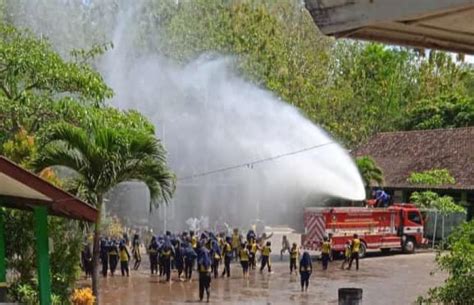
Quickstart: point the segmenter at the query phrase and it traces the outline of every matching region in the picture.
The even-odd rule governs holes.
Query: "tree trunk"
[[[93,246],[93,266],[92,283],[92,287],[93,293],[96,298],[95,305],[99,305],[99,267],[100,245],[100,230],[102,217],[101,213],[102,207],[102,197],[98,197],[98,203],[96,207],[98,210],[98,214],[96,222],[94,227]]]

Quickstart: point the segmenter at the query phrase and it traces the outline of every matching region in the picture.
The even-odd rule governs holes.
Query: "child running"
[[[134,260],[134,264],[133,269],[137,271],[141,263],[140,244],[139,234],[134,234],[133,240],[132,243],[132,253]]]
[[[240,262],[243,270],[243,279],[248,278],[249,262],[249,252],[246,241],[243,243],[242,243],[240,248],[239,255]]]
[[[261,251],[262,253],[262,258],[260,272],[264,272],[263,271],[266,266],[268,267],[268,272],[271,273],[271,264],[270,260],[271,248],[271,242],[269,241],[267,241],[265,246],[263,247]]]
[[[111,275],[112,276],[114,276],[115,272],[118,262],[118,249],[115,241],[112,241],[110,245],[108,255],[109,253],[109,264]]]
[[[300,262],[300,271],[301,287],[301,291],[307,291],[308,289],[309,283],[309,279],[311,275],[312,271],[312,263],[311,258],[308,252],[305,251]]]
[[[299,254],[299,250],[296,243],[293,243],[291,248],[290,251],[290,274],[293,274],[293,269],[297,274],[297,261]]]
[[[210,294],[211,272],[211,261],[210,254],[209,250],[205,247],[203,242],[200,248],[199,253],[198,261],[199,283],[199,297],[202,302],[204,295],[205,290],[207,297],[207,302],[209,302]]]
[[[119,250],[120,264],[121,268],[121,272],[122,276],[125,276],[125,272],[128,278],[129,275],[129,265],[130,255],[128,250],[125,244],[125,240],[120,243]]]
[[[344,253],[344,261],[342,262],[341,269],[344,269],[346,264],[350,264],[349,263],[351,256],[351,245],[350,241],[346,241],[344,248],[345,248]]]
[[[325,236],[323,241],[321,250],[322,262],[322,266],[323,270],[327,270],[330,258],[331,246],[328,237]]]
[[[222,276],[223,278],[226,274],[228,278],[229,276],[230,278],[230,264],[232,259],[233,251],[231,244],[231,238],[229,237],[227,237],[222,252],[223,257],[224,255],[224,270],[222,274]]]
[[[248,244],[250,256],[249,259],[249,267],[253,270],[257,269],[256,268],[256,257],[258,249],[258,245],[255,239],[253,238],[252,238],[249,245]]]
[[[148,248],[148,252],[149,256],[151,273],[152,275],[158,273],[158,244],[154,235],[151,240],[150,244]]]
[[[211,240],[211,248],[210,252],[212,260],[212,268],[211,268],[214,275],[214,278],[218,278],[219,270],[219,265],[221,258],[221,251],[217,240]]]

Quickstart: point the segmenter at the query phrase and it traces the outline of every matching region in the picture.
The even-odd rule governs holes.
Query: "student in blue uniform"
[[[215,278],[218,278],[219,272],[219,266],[221,258],[221,251],[219,247],[218,243],[216,239],[212,239],[211,242],[211,250],[210,250],[212,262],[212,271],[214,275]]]
[[[157,241],[155,236],[153,236],[151,240],[150,244],[148,248],[148,251],[150,263],[151,274],[155,274],[158,273],[158,252],[159,250]]]
[[[181,280],[181,276],[183,272],[184,268],[184,260],[183,249],[181,245],[181,241],[177,240],[176,244],[175,249],[174,263],[178,274],[178,280]]]
[[[210,294],[211,272],[211,264],[212,264],[209,250],[205,246],[202,242],[200,249],[198,259],[199,284],[199,298],[201,302],[204,296],[204,292],[206,292],[207,300],[209,303]]]
[[[194,263],[196,259],[197,255],[194,249],[191,244],[187,243],[182,245],[185,246],[184,251],[184,256],[185,274],[185,278],[190,281],[192,280],[192,274]]]
[[[108,260],[109,262],[108,255],[108,247],[109,247],[107,238],[103,238],[100,242],[100,258],[102,266],[102,275],[105,277],[107,277],[108,269]]]
[[[165,236],[163,245],[162,245],[160,253],[161,259],[162,264],[163,274],[166,278],[166,281],[169,282],[171,281],[171,262],[172,258],[174,255],[174,249],[168,236],[169,235]]]
[[[305,251],[300,262],[300,271],[301,287],[301,291],[307,291],[308,289],[309,283],[309,279],[311,275],[312,271],[312,263],[311,258],[308,252]]]

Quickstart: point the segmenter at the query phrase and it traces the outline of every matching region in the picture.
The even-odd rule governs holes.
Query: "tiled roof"
[[[411,172],[419,172],[434,169],[447,169],[457,182],[453,185],[443,185],[438,188],[468,189],[474,190],[474,126],[464,128],[390,132],[379,133],[372,137],[369,141],[352,152],[355,157],[369,155],[376,161],[377,165],[383,169],[385,182],[385,186],[392,187],[414,187],[406,181]]]

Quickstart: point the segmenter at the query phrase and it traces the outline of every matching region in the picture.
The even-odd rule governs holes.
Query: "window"
[[[408,220],[412,222],[414,222],[418,224],[421,224],[421,217],[419,213],[420,212],[414,211],[410,211],[412,212],[408,212]]]

